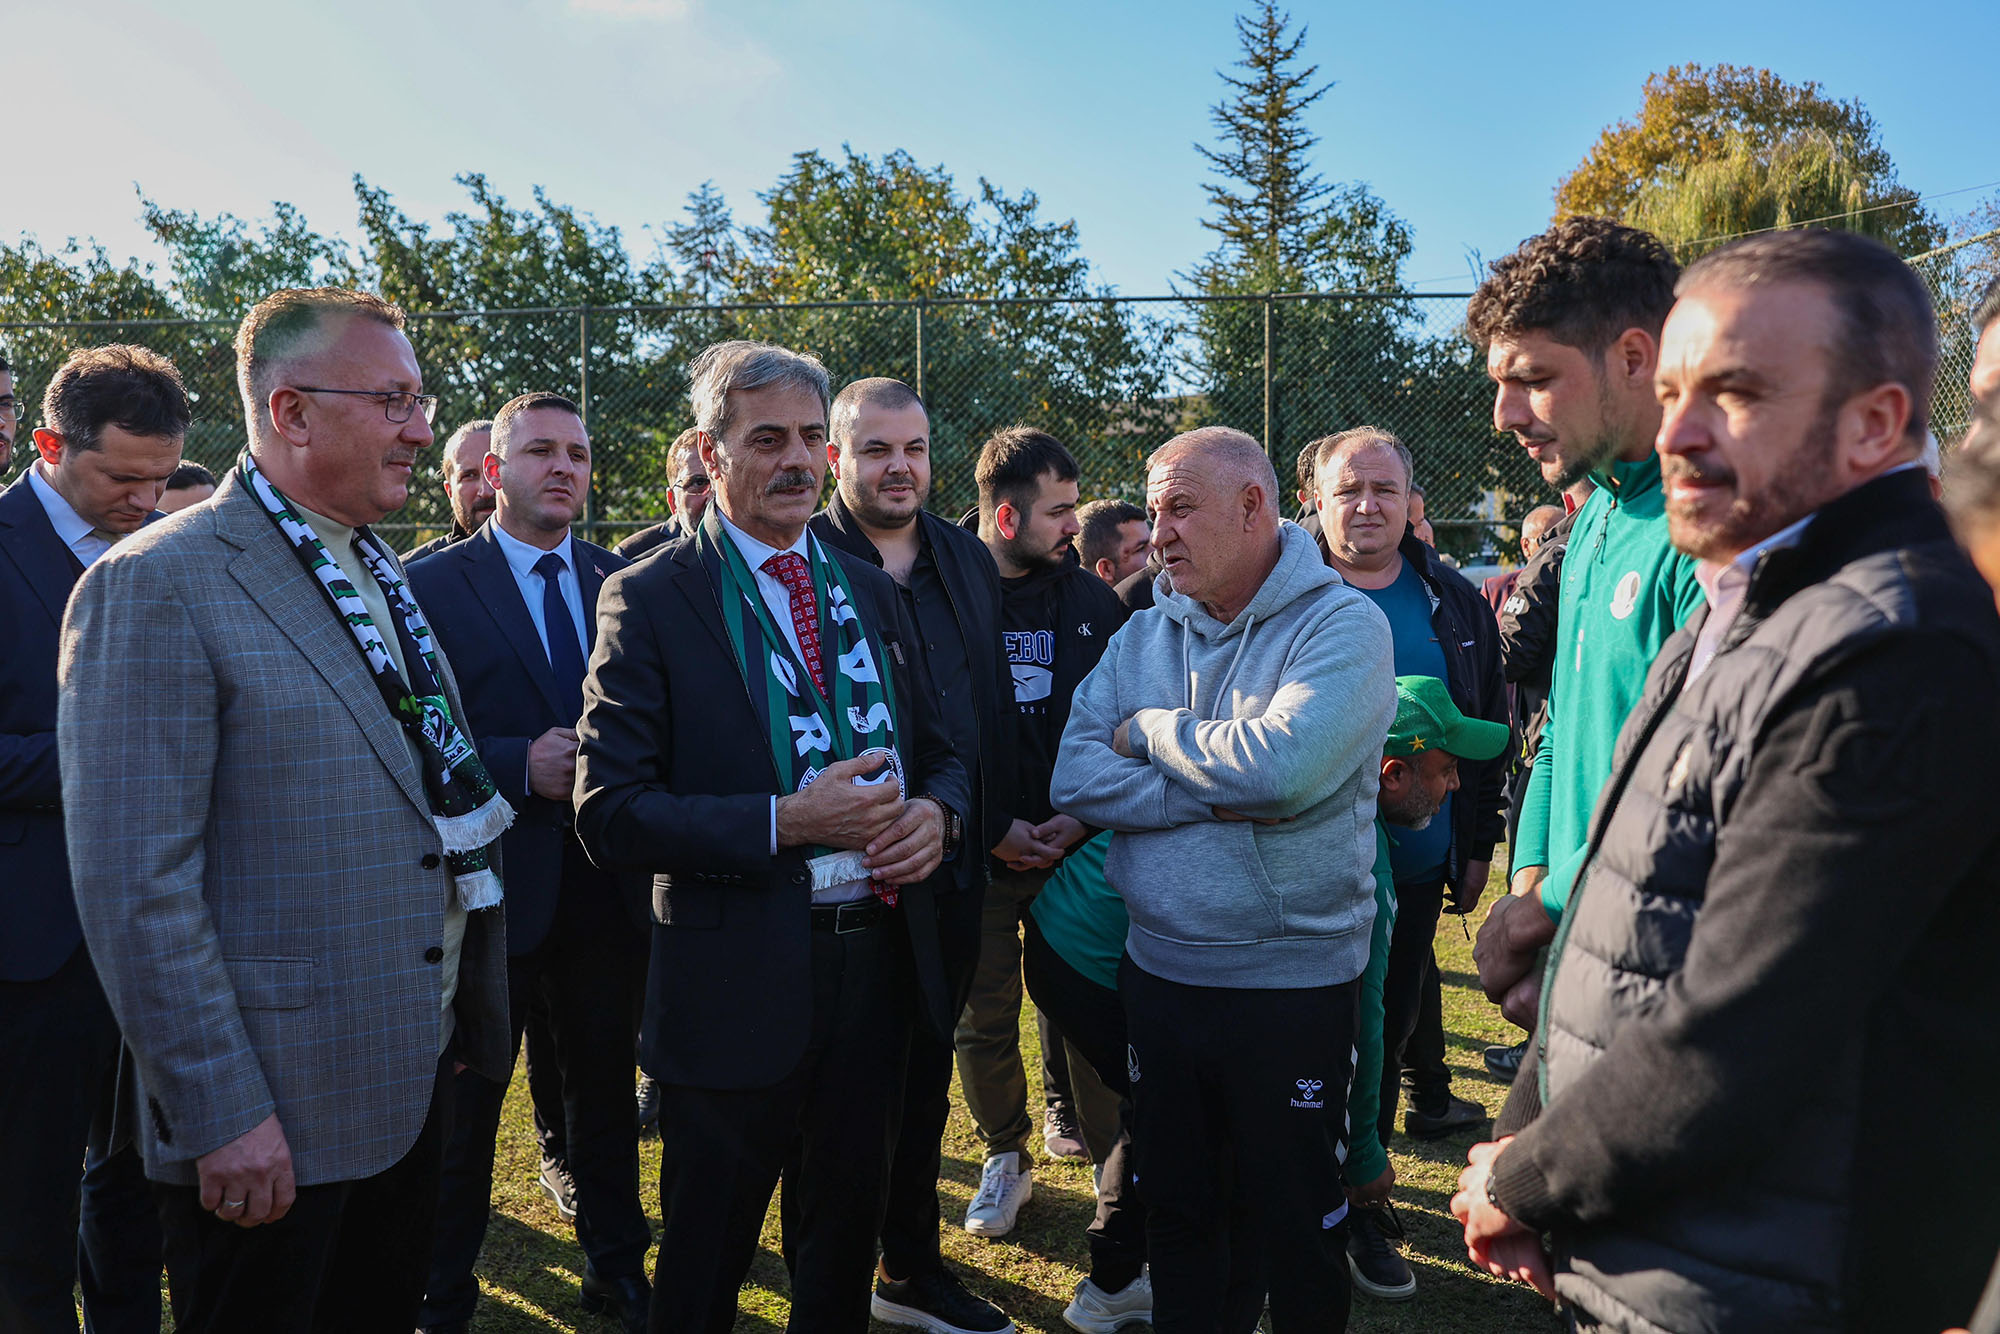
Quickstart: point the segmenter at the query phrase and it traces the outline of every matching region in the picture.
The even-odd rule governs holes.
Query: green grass
[[[974,1289],[999,1304],[1024,1331],[1066,1334],[1060,1314],[1087,1263],[1083,1233],[1094,1209],[1089,1165],[1037,1158],[1033,1195],[1013,1236],[995,1242],[974,1238],[957,1226],[975,1189],[983,1154],[955,1092],[940,1186],[945,1218],[943,1248]],[[1481,1136],[1470,1133],[1427,1145],[1398,1135],[1391,1148],[1398,1179],[1394,1200],[1410,1237],[1405,1249],[1417,1274],[1418,1294],[1411,1302],[1391,1306],[1357,1295],[1351,1329],[1409,1334],[1452,1331],[1549,1331],[1559,1327],[1547,1304],[1523,1287],[1501,1284],[1470,1268],[1448,1204],[1467,1147]],[[579,1308],[582,1259],[572,1232],[535,1185],[537,1163],[524,1083],[518,1072],[507,1099],[495,1177],[494,1215],[479,1268],[484,1293],[475,1324],[481,1334],[612,1330],[615,1322],[584,1315]],[[1477,989],[1468,940],[1457,918],[1446,917],[1437,935],[1448,1052],[1456,1092],[1497,1112],[1507,1090],[1483,1069],[1481,1048],[1516,1037]],[[782,1330],[788,1309],[774,1207],[742,1298],[738,1331]],[[642,1145],[642,1180],[649,1214],[657,1226],[657,1140]],[[1022,1044],[1033,1062],[1038,1041],[1033,1022],[1023,1023]]]

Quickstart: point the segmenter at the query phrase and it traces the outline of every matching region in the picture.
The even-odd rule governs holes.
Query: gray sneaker
[[[1107,1293],[1087,1277],[1078,1281],[1073,1299],[1061,1314],[1065,1323],[1084,1334],[1111,1334],[1124,1325],[1135,1323],[1151,1323],[1153,1312],[1153,1295],[1149,1274],[1143,1273],[1117,1293]]]

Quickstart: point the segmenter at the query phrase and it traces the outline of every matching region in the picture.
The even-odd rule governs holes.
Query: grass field
[[[1062,1334],[1061,1312],[1086,1265],[1084,1232],[1094,1208],[1089,1165],[1037,1158],[1033,1194],[1014,1235],[996,1242],[974,1238],[956,1226],[977,1184],[983,1155],[968,1117],[956,1105],[944,1147],[942,1193],[945,1215],[944,1250],[973,1288],[1002,1306],[1022,1330]],[[1406,1250],[1418,1277],[1417,1297],[1393,1306],[1357,1295],[1351,1329],[1406,1334],[1530,1331],[1543,1334],[1560,1327],[1547,1304],[1526,1288],[1501,1284],[1469,1268],[1448,1204],[1466,1148],[1480,1136],[1469,1134],[1428,1144],[1398,1136],[1391,1146],[1398,1179],[1394,1200],[1409,1237]],[[496,1170],[494,1215],[480,1264],[483,1296],[474,1327],[482,1334],[612,1330],[616,1322],[584,1315],[579,1305],[582,1260],[572,1231],[534,1184],[537,1166],[524,1080],[517,1073],[507,1101]],[[1456,1092],[1497,1112],[1506,1090],[1481,1064],[1482,1047],[1516,1037],[1477,990],[1467,937],[1456,917],[1446,917],[1437,936],[1447,1043]],[[775,1208],[743,1296],[738,1331],[778,1331],[787,1319],[786,1279],[778,1256]],[[657,1140],[642,1146],[642,1180],[649,1213],[657,1226]],[[1031,1020],[1023,1025],[1022,1040],[1033,1061],[1037,1034]]]

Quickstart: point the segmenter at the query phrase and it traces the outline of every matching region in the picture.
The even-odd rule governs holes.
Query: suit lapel
[[[465,576],[477,599],[495,621],[504,642],[508,644],[547,703],[551,713],[560,718],[563,712],[550,663],[526,606],[523,595],[498,541],[492,536],[490,520],[466,541]]]
[[[606,577],[602,569],[602,553],[598,548],[579,539],[573,539],[572,548],[578,567],[575,573],[578,579],[585,633],[584,654],[587,662],[594,651],[597,634],[596,603]]]
[[[432,812],[418,767],[401,727],[392,716],[350,631],[342,624],[316,581],[309,575],[256,500],[232,474],[218,506],[218,534],[241,549],[229,563],[230,574],[321,675],[352,714],[369,743],[414,806],[427,816]]]
[[[77,579],[75,557],[63,546],[25,472],[0,494],[0,544],[49,613],[52,621],[60,626],[68,597]]]
[[[721,574],[720,559],[707,549],[697,545],[689,547],[685,554],[679,555],[680,567],[675,576],[675,582],[682,592],[696,620],[706,628],[734,666],[734,652],[723,624],[720,603]],[[716,536],[722,540],[728,539],[718,532]]]

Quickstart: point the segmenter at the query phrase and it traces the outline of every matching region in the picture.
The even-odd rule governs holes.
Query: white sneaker
[[[964,1223],[965,1230],[974,1235],[989,1237],[1005,1236],[1014,1229],[1019,1210],[1032,1196],[1032,1168],[1017,1151],[987,1157],[984,1165],[980,1187],[969,1205]]]
[[[1087,1277],[1078,1281],[1073,1300],[1062,1313],[1065,1323],[1084,1334],[1111,1334],[1122,1326],[1134,1322],[1151,1323],[1153,1311],[1153,1294],[1149,1275],[1144,1273],[1117,1293],[1106,1293]]]

